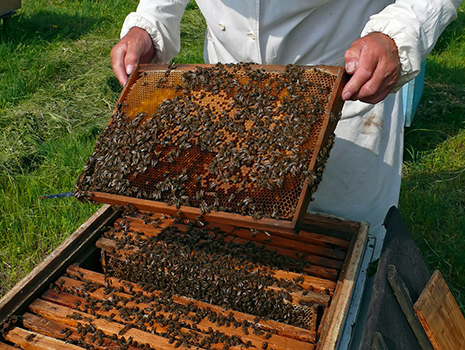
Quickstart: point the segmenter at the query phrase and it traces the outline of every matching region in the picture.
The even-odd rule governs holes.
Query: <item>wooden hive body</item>
[[[249,66],[170,66],[146,65],[137,68],[121,95],[115,113],[78,181],[76,197],[107,204],[92,217],[0,301],[0,316],[4,321],[1,348],[122,348],[171,349],[180,348],[219,349],[334,349],[340,335],[367,238],[368,224],[338,218],[307,214],[305,209],[321,177],[342,103],[340,96],[346,77],[342,67],[301,68]],[[294,125],[309,133],[281,143],[275,141],[287,137]],[[189,129],[194,119],[201,119],[205,124]],[[12,315],[21,316],[21,321],[7,320]],[[260,103],[267,93],[270,105]],[[261,144],[261,149],[254,148],[255,141]],[[211,81],[202,81],[207,73]]]
[[[175,295],[176,286],[151,288],[147,280],[152,265],[160,273],[160,265],[155,265],[148,256],[147,243],[137,246],[136,242],[145,242],[160,234],[185,235],[190,220],[167,216],[161,213],[134,212],[123,214],[106,205],[91,218],[29,275],[9,292],[0,302],[0,317],[4,320],[11,315],[22,315],[22,321],[3,333],[4,343],[30,348],[48,345],[63,348],[87,347],[102,348],[118,348],[132,341],[132,349],[148,343],[153,349],[174,349],[182,345],[204,348],[239,349],[248,347],[282,349],[334,349],[341,332],[369,227],[364,223],[307,214],[299,236],[254,230],[226,225],[220,227],[207,223],[195,223],[208,234],[219,234],[211,243],[216,244],[219,237],[231,247],[233,242],[253,246],[260,251],[276,252],[282,256],[299,255],[299,261],[309,262],[301,273],[243,259],[241,263],[243,276],[250,270],[249,264],[254,264],[253,269],[267,269],[266,275],[274,277],[275,283],[265,288],[279,294],[283,285],[291,286],[287,292],[293,299],[282,299],[282,305],[293,305],[294,310],[307,312],[297,326],[265,315],[257,316],[256,308],[238,305],[230,308],[210,295],[196,294],[187,290]],[[182,281],[187,275],[175,276],[176,271],[166,270],[165,276],[172,275],[173,281]],[[220,284],[223,277],[218,276],[223,269],[214,269],[216,282]],[[194,272],[192,277],[201,284],[202,277]],[[166,260],[165,270],[174,265]],[[172,237],[166,247],[176,244]],[[190,247],[193,256],[199,251]],[[168,260],[172,255],[168,254],[162,256]],[[239,286],[233,285],[235,291],[240,291]],[[149,265],[139,265],[145,260]],[[161,239],[156,243],[165,245]],[[230,260],[236,259],[232,253]]]

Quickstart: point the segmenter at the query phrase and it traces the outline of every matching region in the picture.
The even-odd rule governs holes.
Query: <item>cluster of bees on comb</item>
[[[290,65],[281,73],[272,72],[251,64],[239,63],[204,67],[182,72],[171,64],[165,72],[155,71],[142,72],[124,100],[119,103],[111,121],[98,139],[95,149],[77,182],[75,194],[78,199],[91,200],[90,192],[103,192],[164,202],[170,205],[198,207],[203,215],[212,211],[229,212],[251,216],[255,219],[265,218],[288,219],[293,215],[306,178],[313,193],[320,179],[333,141],[333,136],[317,156],[317,166],[310,170],[309,163],[314,151],[315,140],[336,77],[317,68],[306,69]]]
[[[292,299],[291,290],[306,295],[307,291],[298,282],[303,282],[302,275],[310,263],[299,258],[299,253],[294,257],[280,255],[276,251],[250,241],[239,244],[217,226],[203,227],[200,221],[175,218],[176,224],[164,228],[156,235],[148,237],[144,235],[131,233],[124,220],[120,221],[118,233],[113,228],[106,232],[104,236],[116,243],[115,250],[110,246],[110,255],[106,264],[108,273],[113,276],[137,282],[152,290],[163,290],[166,295],[181,295],[216,305],[227,309],[231,309],[305,328],[304,315],[291,304]],[[295,272],[295,279],[285,280],[276,275],[274,271],[283,269]],[[156,228],[163,219],[154,217],[146,222]],[[127,245],[131,246],[130,250],[115,254]]]
[[[316,323],[318,305],[313,304],[309,307],[297,307],[292,303],[293,293],[307,296],[308,290],[302,287],[304,280],[303,274],[308,263],[300,258],[298,254],[294,257],[284,256],[259,244],[231,242],[224,231],[205,222],[183,219],[150,213],[141,214],[135,209],[127,206],[122,217],[114,226],[107,229],[97,245],[105,252],[106,297],[104,303],[88,298],[84,308],[109,313],[110,321],[122,318],[126,325],[117,337],[124,336],[128,329],[134,328],[166,338],[175,347],[211,349],[249,348],[274,349],[271,345],[279,336],[280,324],[290,325],[289,329],[298,329],[303,334],[311,328],[311,319]],[[131,225],[135,217],[142,219],[144,224],[153,228],[153,232],[138,233]],[[98,287],[90,283],[78,291],[73,289],[64,291],[84,297]],[[281,269],[295,270],[292,279],[278,278],[275,273]],[[110,280],[127,281],[116,285]],[[330,294],[327,290],[317,293]],[[165,224],[174,220],[174,224]]]
[[[292,236],[279,237],[262,230],[257,230],[143,211],[128,205],[124,207],[114,206],[122,214],[109,226],[102,226],[99,230],[101,234],[95,244],[102,266],[95,266],[95,261],[71,266],[39,297],[29,304],[28,311],[19,318],[1,325],[0,339],[13,343],[39,346],[56,339],[55,348],[60,348],[65,341],[71,350],[75,346],[91,350],[116,349],[217,349],[221,350],[262,349],[266,350],[313,349],[318,342],[319,332],[336,287],[336,275],[325,278],[322,274],[331,272],[320,267],[335,263],[336,258],[342,263],[345,255],[343,250],[331,250],[334,258],[326,259],[328,251],[314,261],[308,259],[308,249],[300,247],[296,250],[276,249],[280,242],[287,241],[283,246],[290,247],[297,243]]]

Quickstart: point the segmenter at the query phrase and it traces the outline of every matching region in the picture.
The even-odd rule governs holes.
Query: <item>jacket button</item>
[[[225,31],[226,30],[226,26],[221,22],[219,22],[218,27],[219,25],[219,29],[222,31]]]
[[[247,36],[253,40],[255,40],[255,38],[256,38],[254,33],[253,32],[249,32],[248,34],[247,32]]]

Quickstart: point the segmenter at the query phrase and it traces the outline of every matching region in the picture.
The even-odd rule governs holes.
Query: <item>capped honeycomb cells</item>
[[[204,214],[214,210],[251,216],[255,219],[265,218],[290,219],[294,214],[306,179],[314,191],[323,173],[309,165],[316,156],[316,164],[323,166],[329,154],[329,146],[322,153],[318,148],[331,94],[337,77],[319,69],[288,66],[282,71],[269,71],[257,66],[248,64],[218,65],[178,71],[173,65],[166,70],[143,71],[119,104],[111,122],[103,132],[77,183],[77,193],[97,191],[164,202],[170,205],[196,207]]]

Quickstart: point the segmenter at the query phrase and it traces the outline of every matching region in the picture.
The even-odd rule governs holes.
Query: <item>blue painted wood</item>
[[[421,70],[417,77],[406,84],[402,88],[404,107],[404,112],[405,126],[410,127],[411,125],[423,92],[425,73],[426,61],[423,61],[421,65]]]

